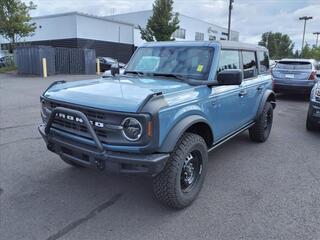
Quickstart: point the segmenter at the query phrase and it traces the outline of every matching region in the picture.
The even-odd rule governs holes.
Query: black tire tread
[[[175,188],[175,184],[178,176],[177,172],[180,172],[180,167],[179,169],[181,159],[184,157],[187,147],[196,144],[200,143],[206,146],[204,139],[200,136],[196,134],[190,133],[185,133],[179,141],[167,162],[167,163],[163,171],[159,174],[153,179],[154,193],[156,198],[165,205],[171,208],[180,209],[185,207],[191,203],[187,203],[179,201],[177,195],[177,189]]]
[[[264,118],[264,114],[271,108],[273,111],[273,108],[270,102],[266,102],[262,113],[261,114],[258,118],[254,126],[252,126],[249,130],[249,135],[251,140],[255,142],[264,142],[268,139],[265,137],[264,122],[263,124]]]

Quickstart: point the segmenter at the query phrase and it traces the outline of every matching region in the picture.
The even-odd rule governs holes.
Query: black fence
[[[96,70],[96,55],[95,50],[91,49],[67,48],[44,46],[30,46],[26,47],[19,47],[14,51],[15,60],[19,74],[23,74],[42,75],[43,73],[42,59],[46,57],[47,65],[47,71],[48,75],[61,74],[95,74]]]

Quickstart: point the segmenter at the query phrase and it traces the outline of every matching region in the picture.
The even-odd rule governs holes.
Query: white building
[[[97,56],[106,56],[115,58],[123,62],[127,62],[133,53],[136,47],[140,46],[144,42],[141,38],[140,32],[138,26],[145,27],[149,18],[152,14],[152,10],[142,11],[103,17],[74,12],[35,17],[31,21],[36,23],[37,27],[33,36],[21,39],[20,43],[28,45],[47,45],[55,47],[82,48],[88,48],[95,49]],[[222,27],[217,26],[198,19],[179,14],[180,28],[172,35],[178,40],[196,40],[200,41],[205,40],[227,40],[227,29]],[[235,31],[231,31],[231,40],[238,41],[239,37],[239,33]],[[0,43],[7,43],[7,41],[0,38]]]
[[[190,17],[179,13],[179,18],[180,22],[179,24],[180,28],[174,34],[175,39],[181,41],[198,41],[205,40],[203,41],[222,40],[227,40],[228,34],[228,29],[223,27],[218,26],[196,18]],[[105,17],[108,19],[122,21],[134,24],[135,25],[134,32],[134,46],[140,46],[144,42],[141,38],[140,31],[138,27],[139,25],[143,28],[145,28],[148,20],[153,14],[153,10],[147,10],[145,11],[141,11],[115,15]],[[239,32],[235,31],[231,31],[231,36],[230,40],[235,41],[239,41]]]

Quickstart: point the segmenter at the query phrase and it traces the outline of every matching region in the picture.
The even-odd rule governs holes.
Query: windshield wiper
[[[158,76],[171,77],[176,79],[178,80],[185,81],[189,80],[187,78],[183,76],[178,74],[168,73],[155,73],[151,74],[154,76]]]
[[[129,73],[138,75],[139,77],[144,75],[144,73],[139,71],[125,71],[124,74],[125,74]]]

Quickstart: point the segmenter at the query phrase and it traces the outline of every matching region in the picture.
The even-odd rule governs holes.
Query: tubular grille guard
[[[89,121],[86,115],[83,113],[77,110],[70,109],[62,107],[55,107],[57,108],[53,109],[49,117],[49,119],[45,128],[45,133],[48,134],[50,133],[50,130],[55,118],[56,114],[59,113],[70,114],[76,117],[78,117],[82,119],[86,127],[88,132],[91,136],[95,143],[97,148],[100,152],[100,153],[104,153],[105,151],[104,147],[103,146]]]

